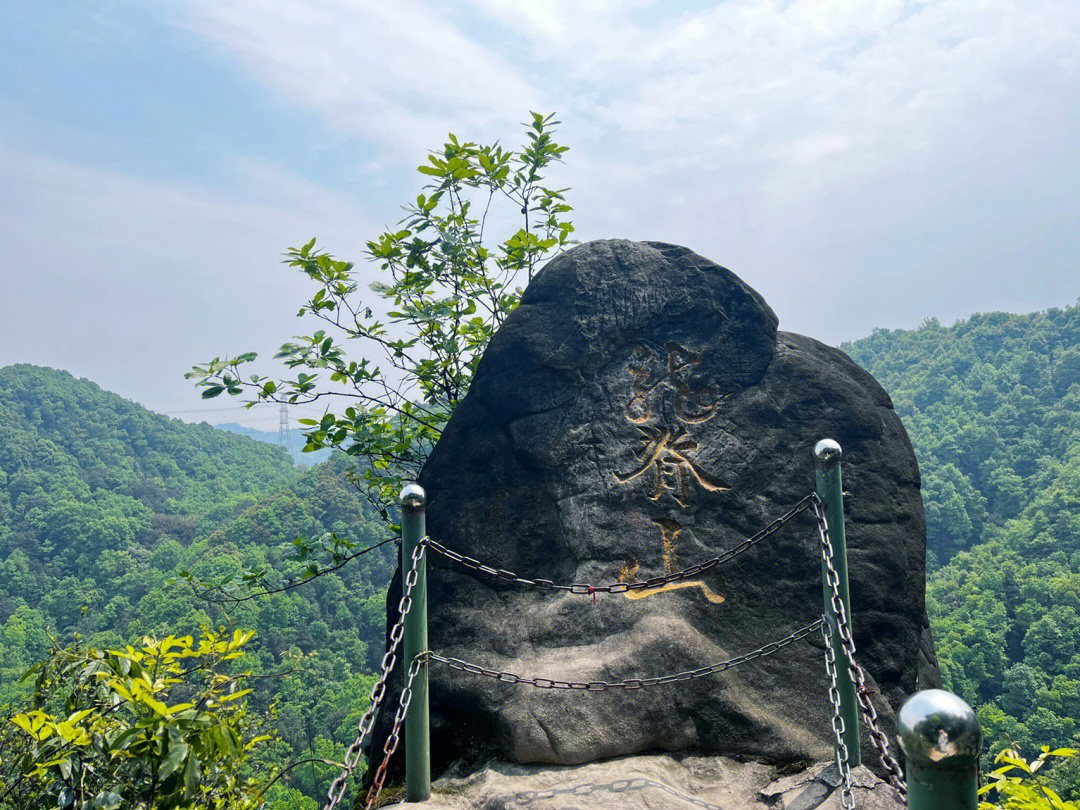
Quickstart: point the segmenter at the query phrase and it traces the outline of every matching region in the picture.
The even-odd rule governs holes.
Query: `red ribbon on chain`
[[[596,590],[594,586],[590,585],[588,588],[588,594],[592,596],[592,603],[595,608],[597,605],[597,601]]]

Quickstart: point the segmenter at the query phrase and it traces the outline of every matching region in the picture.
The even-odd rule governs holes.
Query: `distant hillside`
[[[329,448],[309,453],[301,452],[306,442],[303,432],[297,429],[288,431],[289,439],[292,449],[292,456],[295,462],[307,466],[312,466],[328,459],[332,451]],[[277,445],[279,440],[278,432],[265,431],[243,426],[235,423],[215,424],[216,429],[239,435],[243,435],[261,442]]]
[[[253,697],[257,709],[273,716],[282,739],[266,749],[260,771],[311,756],[340,759],[363,709],[384,631],[385,589],[393,569],[395,547],[390,544],[307,586],[222,608],[169,581],[185,568],[211,579],[259,567],[270,571],[270,583],[281,585],[291,541],[301,535],[315,538],[330,530],[361,544],[384,538],[388,533],[347,479],[342,458],[305,471],[294,466],[284,449],[202,424],[191,425],[159,415],[62,371],[18,364],[0,369],[0,706],[34,684],[17,680],[48,648],[50,632],[62,639],[76,631],[95,646],[115,647],[163,629],[184,633],[225,624],[258,631],[247,665],[256,673],[290,672],[286,677],[267,679]],[[326,792],[332,766],[299,768],[275,787],[271,808],[304,807]]]
[[[76,630],[98,645],[120,644],[138,633],[232,623],[259,631],[252,667],[256,673],[296,670],[257,694],[260,701],[278,700],[274,762],[312,757],[340,760],[371,686],[371,666],[382,642],[385,588],[394,564],[392,544],[304,587],[230,607],[227,614],[169,579],[183,568],[211,577],[265,566],[280,583],[290,539],[331,530],[365,544],[387,533],[349,482],[340,456],[307,470],[296,468],[281,448],[204,424],[190,425],[154,414],[67,373],[25,365],[0,369],[0,701],[31,685],[16,680],[49,644],[46,628],[62,635]],[[946,684],[978,707],[988,745],[995,751],[1012,739],[1032,750],[1038,745],[1080,745],[1080,306],[1026,315],[986,314],[946,327],[932,320],[915,330],[880,331],[842,347],[885,385],[911,436],[922,469],[929,538],[928,606]],[[317,799],[332,777],[329,765],[296,768],[274,788]],[[273,808],[299,807],[297,795],[270,803]]]
[[[148,544],[168,532],[190,541],[203,518],[220,519],[229,511],[237,497],[251,498],[285,486],[297,478],[286,452],[217,430],[207,425],[189,425],[152,412],[63,371],[18,364],[0,370],[0,548],[20,548],[42,565],[63,568],[82,567],[103,551],[120,549],[133,542]]]
[[[1026,315],[981,314],[947,328],[932,320],[916,330],[880,331],[841,348],[883,382],[911,436],[921,467],[928,528],[928,605],[946,685],[979,707],[987,739],[996,749],[1012,738],[1029,746],[1080,744],[1080,306]]]
[[[874,374],[890,393],[913,441],[922,468],[930,550],[940,563],[987,538],[986,531],[1016,517],[1053,483],[1067,454],[1080,443],[1080,369],[1080,306],[1026,315],[980,314],[946,329],[933,319],[917,330],[875,331],[870,337],[842,346],[856,361]]]

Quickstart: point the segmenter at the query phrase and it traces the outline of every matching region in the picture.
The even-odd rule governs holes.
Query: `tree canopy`
[[[928,529],[928,607],[945,684],[978,708],[989,750],[995,754],[1015,742],[1029,752],[1044,744],[1067,746],[1080,740],[1080,421],[1080,306],[1025,315],[983,314],[946,328],[932,319],[915,331],[881,331],[843,347],[886,386],[911,436],[921,468]],[[1071,762],[1053,772],[1078,768]]]
[[[329,532],[366,546],[387,538],[386,527],[349,482],[343,458],[304,471],[294,468],[285,450],[203,425],[190,425],[153,413],[64,372],[30,366],[0,368],[0,708],[9,705],[26,713],[33,697],[34,679],[18,680],[30,667],[52,655],[51,633],[65,648],[77,632],[83,639],[78,649],[124,650],[144,636],[184,636],[228,627],[255,631],[244,662],[258,688],[246,698],[252,712],[265,718],[274,738],[253,752],[243,765],[245,777],[268,774],[300,759],[338,761],[366,704],[374,662],[380,653],[384,629],[384,594],[394,566],[395,546],[387,544],[310,584],[239,603],[215,603],[180,577],[187,570],[215,582],[248,570],[263,570],[267,589],[303,581],[307,564],[296,560],[294,538],[324,538]],[[283,776],[265,797],[270,807],[315,807],[335,767],[311,761]]]
[[[296,376],[278,379],[242,371],[257,358],[253,351],[197,364],[188,375],[209,399],[223,394],[247,397],[248,402],[326,403],[326,412],[320,420],[300,420],[307,427],[305,452],[333,447],[355,461],[355,476],[362,490],[387,521],[404,482],[415,479],[450,416],[466,393],[485,347],[506,316],[517,307],[522,290],[544,258],[568,245],[573,230],[563,189],[548,184],[544,176],[569,148],[554,141],[555,116],[532,113],[523,146],[517,150],[459,140],[454,134],[417,169],[427,182],[398,225],[367,242],[367,263],[360,267],[316,248],[315,239],[286,252],[286,263],[311,279],[314,294],[300,308],[297,316],[311,318],[319,329],[284,343],[277,355]],[[361,290],[361,272],[378,271],[367,292]]]

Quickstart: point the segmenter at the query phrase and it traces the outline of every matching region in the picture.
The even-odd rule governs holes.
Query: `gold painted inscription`
[[[615,472],[614,477],[621,483],[627,483],[651,471],[647,496],[652,500],[659,500],[665,491],[669,491],[680,505],[688,506],[693,502],[695,494],[694,483],[709,492],[728,490],[705,473],[689,455],[700,447],[681,424],[673,430],[645,425],[638,427],[641,437],[642,446],[636,454],[638,466],[625,472]]]
[[[668,583],[658,587],[627,592],[623,595],[630,600],[638,600],[655,594],[687,588],[699,588],[707,600],[714,605],[725,602],[725,596],[716,593],[701,580]],[[662,556],[665,573],[671,573],[678,570],[677,559],[677,538],[682,526],[675,521],[665,519],[653,521],[662,531]],[[640,564],[634,560],[622,566],[619,577],[619,582],[635,583]]]
[[[627,370],[632,379],[631,394],[625,408],[625,417],[639,432],[640,446],[634,454],[635,462],[629,469],[612,472],[619,484],[629,484],[640,479],[645,483],[647,498],[660,502],[665,493],[670,494],[678,507],[687,508],[693,504],[699,492],[722,492],[728,489],[702,468],[694,457],[700,446],[690,432],[692,426],[707,422],[715,416],[722,398],[712,386],[694,384],[692,377],[703,357],[675,343],[668,343],[666,357],[657,357],[648,347],[639,346],[628,361]],[[677,543],[682,524],[674,517],[654,521],[661,531],[661,556],[666,573],[677,571]],[[717,604],[725,600],[701,581],[685,581],[623,594],[630,599],[640,599],[658,593],[684,588],[699,588],[710,603]],[[640,563],[634,560],[625,564],[620,572],[620,582],[635,582]]]
[[[667,357],[662,361],[646,346],[635,348],[626,368],[632,379],[632,392],[625,408],[625,417],[639,430],[641,445],[635,454],[636,464],[628,470],[612,472],[617,481],[626,484],[645,475],[648,497],[656,502],[668,491],[682,507],[691,506],[699,488],[709,492],[728,490],[701,468],[693,456],[700,446],[690,433],[690,426],[705,423],[716,414],[720,399],[712,386],[695,386],[690,377],[703,358],[675,343],[667,343]],[[669,408],[657,410],[654,405],[668,397]],[[673,424],[666,424],[665,419],[673,416]]]

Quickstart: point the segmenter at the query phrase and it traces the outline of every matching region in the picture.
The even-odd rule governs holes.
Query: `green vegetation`
[[[121,650],[143,635],[212,631],[223,625],[255,630],[244,668],[264,680],[250,697],[252,713],[268,718],[271,737],[244,762],[245,774],[270,774],[301,759],[269,792],[270,807],[312,806],[329,781],[363,707],[384,630],[384,589],[393,567],[393,546],[385,546],[327,574],[305,558],[313,545],[339,561],[385,535],[384,524],[355,491],[343,455],[304,472],[293,467],[283,450],[199,425],[186,425],[157,416],[62,372],[25,366],[0,369],[0,704],[32,705],[32,683],[17,678],[53,650],[46,628],[64,638],[77,631],[92,648]],[[946,684],[978,708],[991,756],[1005,750],[1074,745],[1080,740],[1080,321],[1080,306],[1030,315],[980,315],[946,329],[932,320],[916,331],[878,332],[844,348],[890,390],[920,457],[928,519],[929,551],[928,603]],[[1066,796],[1078,794],[1080,768],[1070,760],[1051,769],[1049,786]],[[254,581],[271,595],[217,604],[204,598]],[[203,592],[198,582],[223,586]]]
[[[561,190],[544,184],[546,170],[569,149],[554,141],[554,116],[532,113],[521,150],[461,141],[454,135],[417,170],[428,181],[396,230],[389,230],[367,243],[367,258],[381,274],[365,295],[353,264],[316,249],[314,240],[287,252],[287,263],[308,277],[315,289],[297,315],[317,320],[320,330],[285,343],[277,354],[297,376],[275,380],[256,374],[244,379],[242,367],[256,359],[253,351],[195,366],[188,374],[205,397],[246,396],[249,402],[342,403],[340,412],[329,406],[321,420],[306,420],[306,453],[326,448],[344,451],[356,464],[354,474],[385,521],[404,483],[416,479],[433,445],[468,388],[481,356],[495,330],[519,303],[521,282],[530,280],[543,259],[568,245],[574,228],[566,216],[571,210]],[[500,241],[491,237],[496,226],[506,234]]]
[[[946,687],[976,705],[992,755],[1018,742],[1027,751],[1043,745],[1068,746],[1080,740],[1080,345],[1080,306],[1027,315],[986,314],[946,328],[931,320],[915,331],[881,331],[842,348],[883,382],[910,434],[921,466],[928,525],[928,606]],[[1071,770],[1059,764],[1053,774]]]
[[[0,576],[0,686],[0,705],[40,712],[50,696],[30,698],[17,675],[48,652],[48,628],[87,637],[94,647],[122,649],[126,639],[174,630],[183,633],[226,626],[256,629],[248,663],[251,677],[270,679],[249,701],[260,716],[272,716],[277,734],[246,763],[253,770],[289,772],[266,796],[269,806],[314,806],[310,800],[323,794],[367,701],[372,667],[384,637],[384,593],[392,568],[393,547],[380,544],[392,527],[390,509],[404,480],[416,477],[444,424],[465,394],[489,338],[520,300],[519,277],[530,279],[541,260],[569,243],[572,230],[562,190],[544,185],[544,171],[567,150],[553,140],[554,117],[533,114],[520,151],[450,139],[417,170],[428,182],[398,229],[368,242],[368,257],[382,270],[383,280],[372,285],[381,311],[361,300],[353,265],[316,250],[314,240],[288,252],[288,263],[314,282],[315,292],[299,311],[324,327],[284,345],[279,354],[296,379],[240,378],[240,367],[256,359],[253,353],[211,361],[189,373],[206,397],[247,394],[249,403],[343,401],[348,407],[307,423],[305,451],[342,450],[333,461],[299,475],[284,452],[201,426],[192,429],[157,416],[59,372],[23,366],[0,370]],[[493,245],[490,232],[520,218],[521,223]],[[351,339],[368,352],[350,360],[343,349]],[[375,509],[361,508],[358,491]]]
[[[1078,752],[1073,749],[1061,748],[1053,750],[1044,745],[1039,756],[1029,761],[1025,760],[1016,747],[1005,749],[996,756],[994,762],[996,767],[986,775],[986,782],[979,790],[980,796],[997,799],[994,803],[980,801],[979,810],[1079,810],[1076,802],[1063,800],[1057,791],[1049,784],[1050,780],[1040,773],[1044,766],[1055,758],[1074,758]]]
[[[71,808],[75,810],[112,810],[141,807],[162,810],[229,807],[238,810],[257,807],[261,792],[255,780],[240,773],[252,749],[272,738],[259,732],[260,722],[248,712],[243,697],[253,690],[242,687],[242,676],[229,675],[230,663],[240,658],[251,636],[238,630],[230,638],[209,634],[197,642],[191,637],[144,638],[137,647],[108,651],[55,646],[49,658],[39,665],[33,699],[25,712],[15,712],[0,730],[3,774],[0,783],[0,806],[24,808]]]
[[[247,759],[244,773],[265,775],[296,761],[314,759],[338,761],[366,704],[373,666],[383,644],[385,588],[392,572],[395,546],[387,545],[307,584],[256,599],[219,605],[200,597],[179,575],[188,569],[207,580],[221,581],[247,570],[266,570],[262,583],[271,590],[302,581],[307,571],[290,540],[304,536],[320,544],[330,532],[341,543],[364,544],[387,537],[386,529],[349,482],[342,460],[301,471],[294,468],[284,450],[202,425],[187,425],[152,413],[65,372],[28,366],[0,368],[0,704],[30,708],[34,683],[19,676],[52,653],[49,632],[64,640],[79,632],[90,648],[124,650],[144,635],[193,634],[225,627],[256,631],[243,664],[259,688],[248,698],[252,713],[268,718],[275,735]],[[268,794],[270,807],[315,807],[336,767],[311,761],[285,775]]]
[[[331,449],[304,453],[303,448],[306,443],[303,432],[298,429],[290,429],[288,433],[288,440],[291,445],[293,462],[306,466],[311,466],[326,460],[331,454]],[[235,423],[220,423],[215,425],[216,429],[255,439],[259,441],[275,445],[279,443],[279,430],[269,431],[246,427]]]
[[[388,536],[385,519],[365,502],[345,453],[308,470],[297,469],[281,449],[200,425],[186,425],[149,412],[66,373],[29,366],[0,368],[0,703],[15,720],[0,731],[0,762],[7,788],[39,791],[54,806],[137,806],[151,790],[159,807],[191,805],[195,768],[200,789],[244,807],[273,779],[264,797],[269,808],[316,808],[365,706],[384,632],[384,593],[394,564],[392,544],[360,553]],[[1080,742],[1080,318],[1079,306],[1029,315],[981,314],[947,329],[933,320],[914,331],[882,331],[843,347],[889,389],[921,459],[928,524],[928,604],[946,685],[976,706],[985,729],[989,768],[1000,753],[994,797],[1006,808],[1080,795],[1080,759],[1068,758],[1035,774],[1035,765]],[[139,655],[167,659],[175,680],[136,694],[130,681]],[[348,446],[351,434],[335,418],[311,427],[310,446]],[[1016,782],[1020,752],[1046,743],[1055,747]],[[254,631],[242,662],[226,661],[235,628]],[[385,488],[402,470],[389,463],[358,482]],[[418,453],[419,434],[406,431],[381,450]],[[182,705],[208,690],[217,709],[201,718]],[[222,703],[223,693],[242,675],[259,688]],[[312,257],[320,272],[348,273],[338,262]],[[189,672],[202,648],[213,661],[204,672]],[[341,416],[372,429],[373,411]],[[302,362],[332,363],[322,344]],[[383,413],[383,428],[401,431],[402,419]],[[131,744],[133,757],[109,758],[109,751]],[[35,680],[19,676],[43,660]],[[103,710],[116,695],[124,711]],[[419,283],[409,269],[399,282]],[[209,647],[184,637],[198,632]],[[267,738],[255,742],[260,722]]]

